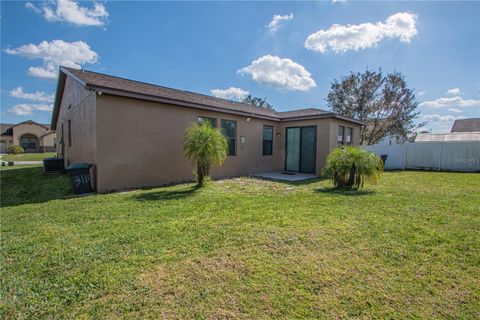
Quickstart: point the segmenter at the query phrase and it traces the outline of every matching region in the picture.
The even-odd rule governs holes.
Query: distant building
[[[17,124],[0,124],[0,153],[6,153],[9,145],[19,145],[28,153],[50,152],[54,152],[56,148],[56,135],[55,131],[50,130],[50,126],[46,124],[40,124],[32,120],[28,120]]]
[[[480,141],[480,118],[470,118],[466,119],[461,119],[455,120],[450,133],[419,133],[416,138],[414,142],[447,142],[458,141],[467,142]]]
[[[455,120],[451,130],[452,133],[457,132],[480,132],[480,118],[470,118],[466,119],[461,119]]]

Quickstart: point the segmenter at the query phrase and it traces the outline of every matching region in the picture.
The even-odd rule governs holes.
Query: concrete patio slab
[[[274,172],[255,174],[251,176],[256,177],[274,180],[293,181],[299,181],[311,179],[318,178],[318,176],[314,174],[303,173],[285,172],[277,171],[279,172]]]

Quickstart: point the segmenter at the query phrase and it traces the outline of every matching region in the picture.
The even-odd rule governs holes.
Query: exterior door
[[[288,171],[308,173],[315,173],[316,167],[316,132],[317,134],[316,126],[310,126],[306,127],[296,127],[286,128],[286,153],[285,170]]]

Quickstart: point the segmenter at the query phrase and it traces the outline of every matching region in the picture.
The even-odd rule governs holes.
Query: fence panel
[[[372,151],[379,156],[387,154],[387,159],[385,163],[385,169],[413,169],[468,172],[480,172],[480,142],[466,142],[456,141],[454,142],[425,142],[398,144],[380,144],[368,146],[362,146],[362,148]]]
[[[441,170],[453,171],[472,172],[480,172],[480,142],[444,142],[442,147]]]
[[[440,142],[428,142],[426,143],[413,143],[407,144],[406,151],[406,163],[405,167],[408,169],[439,170],[440,169],[441,157],[441,149],[442,147]]]

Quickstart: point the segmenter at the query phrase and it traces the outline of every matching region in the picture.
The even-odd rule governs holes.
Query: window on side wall
[[[345,127],[343,126],[338,126],[337,144],[339,146],[344,144],[345,140],[344,141],[345,135]]]
[[[265,155],[272,155],[273,153],[273,126],[269,126],[265,125],[263,127],[263,150],[262,154]]]
[[[71,126],[71,120],[69,119],[67,124],[68,128],[68,146],[71,147],[72,145],[72,141]]]
[[[198,118],[198,122],[199,124],[204,123],[209,123],[212,128],[216,128],[217,126],[217,120],[214,118],[199,116]]]
[[[346,145],[352,145],[353,135],[353,128],[349,127],[347,127],[346,140]]]
[[[236,155],[236,121],[226,120],[221,119],[221,126],[222,132],[225,136],[227,140],[228,146],[228,156],[232,156]]]

